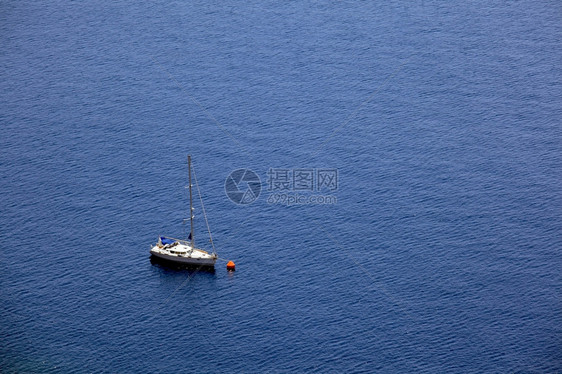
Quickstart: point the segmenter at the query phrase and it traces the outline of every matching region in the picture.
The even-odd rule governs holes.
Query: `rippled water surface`
[[[562,234],[561,25],[562,7],[555,1],[272,2],[225,2],[200,1],[40,2],[3,1],[0,7],[0,288],[0,368],[2,372],[400,372],[560,372],[562,368]],[[186,154],[192,154],[217,250],[222,258],[236,261],[237,272],[227,273],[221,260],[214,273],[176,269],[150,261],[148,250],[159,234],[185,237],[182,221],[188,215]],[[281,204],[272,199],[270,169],[338,169],[338,184],[331,204]],[[236,205],[225,196],[224,183],[231,170],[250,168],[262,179],[261,196],[252,204]],[[209,249],[200,207],[195,207],[197,243]]]

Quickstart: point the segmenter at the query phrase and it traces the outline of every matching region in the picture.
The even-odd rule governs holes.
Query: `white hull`
[[[158,246],[154,246],[149,253],[156,257],[168,261],[180,264],[199,266],[214,266],[216,262],[217,257],[215,255],[209,254],[207,252],[196,249],[194,250],[183,251],[180,253],[173,253],[176,251],[171,251],[165,248],[162,248]]]

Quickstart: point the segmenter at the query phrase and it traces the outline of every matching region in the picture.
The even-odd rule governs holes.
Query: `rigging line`
[[[196,175],[195,168],[192,167],[194,178],[198,192],[202,208],[202,209],[206,224],[209,234],[211,244],[213,249],[213,253],[216,254],[216,252],[212,237],[205,210],[201,194]]]

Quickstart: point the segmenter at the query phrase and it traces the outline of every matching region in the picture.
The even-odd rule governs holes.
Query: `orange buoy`
[[[227,270],[230,271],[235,271],[235,263],[233,261],[229,261],[226,266]]]

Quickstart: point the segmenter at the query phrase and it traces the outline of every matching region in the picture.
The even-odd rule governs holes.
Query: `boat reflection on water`
[[[207,266],[187,264],[178,263],[173,261],[169,261],[152,255],[150,257],[150,261],[152,265],[166,271],[186,271],[189,273],[195,273],[199,272],[207,274],[215,274],[215,268],[212,266]]]

